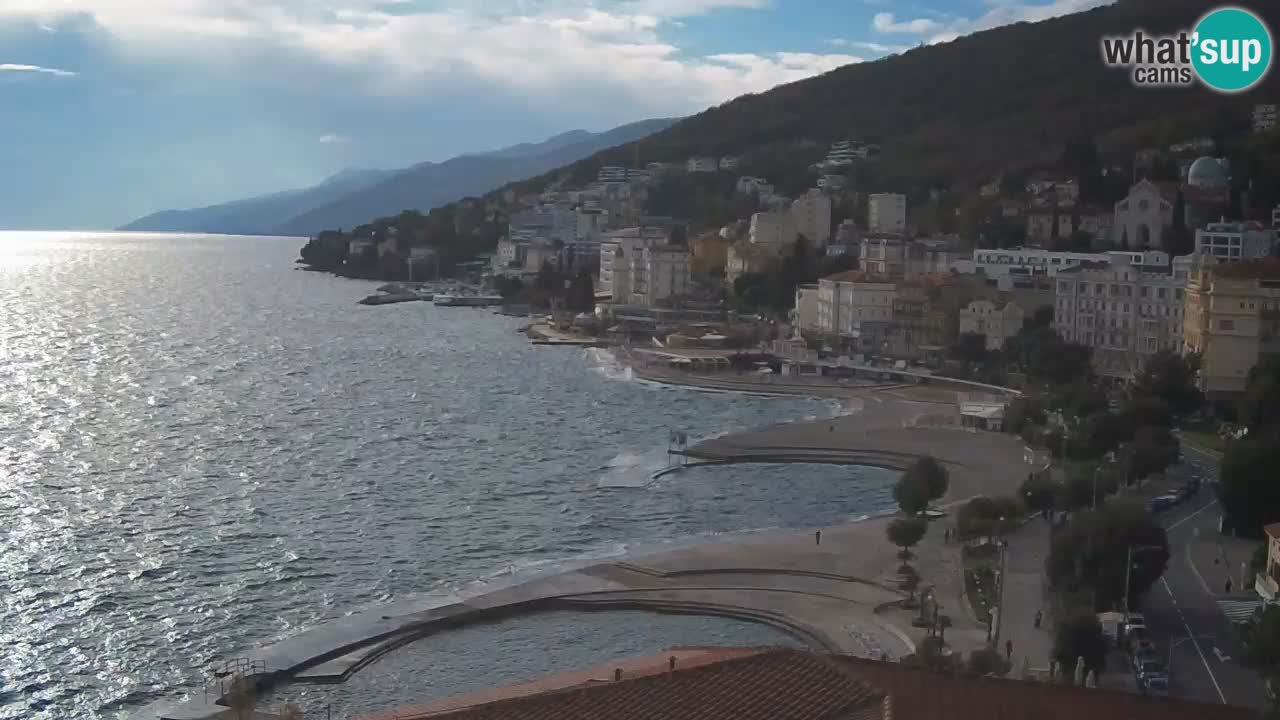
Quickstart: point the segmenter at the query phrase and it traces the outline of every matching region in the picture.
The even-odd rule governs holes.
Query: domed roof
[[[1206,156],[1195,160],[1188,170],[1187,184],[1193,186],[1201,188],[1220,188],[1229,184],[1229,177],[1227,171],[1219,160]]]

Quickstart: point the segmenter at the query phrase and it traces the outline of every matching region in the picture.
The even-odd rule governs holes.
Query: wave
[[[631,382],[635,380],[632,368],[619,361],[615,355],[606,349],[598,348],[589,348],[585,350],[585,355],[592,369],[607,379],[611,380]]]

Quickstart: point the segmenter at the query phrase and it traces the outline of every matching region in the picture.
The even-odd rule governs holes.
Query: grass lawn
[[[972,548],[965,548],[963,553],[965,593],[979,623],[988,623],[991,619],[991,610],[998,602],[995,574],[995,570],[998,560],[998,548],[989,544]]]

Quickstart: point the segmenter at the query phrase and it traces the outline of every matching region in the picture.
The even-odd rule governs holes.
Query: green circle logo
[[[1200,79],[1210,88],[1227,93],[1243,92],[1256,85],[1264,78],[1270,67],[1272,58],[1272,38],[1269,30],[1259,17],[1247,10],[1233,7],[1216,9],[1204,16],[1193,30],[1192,63]]]

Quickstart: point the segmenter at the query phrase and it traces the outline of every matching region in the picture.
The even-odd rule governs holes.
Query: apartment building
[[[831,236],[832,203],[830,197],[815,188],[792,202],[790,210],[796,233],[805,237],[812,248],[825,248]]]
[[[640,226],[605,232],[600,247],[600,272],[597,290],[602,293],[610,293],[615,303],[628,303],[632,290],[630,278],[632,260],[643,248],[669,244],[670,234],[668,228],[657,226]]]
[[[690,274],[690,256],[687,247],[671,245],[645,246],[630,256],[631,304],[652,307],[671,299],[689,295],[691,285]]]
[[[863,237],[859,245],[859,267],[868,272],[894,279],[900,279],[906,276],[908,251],[908,243],[902,235],[873,232]]]
[[[897,295],[897,285],[884,277],[858,271],[849,271],[820,279],[818,285],[818,330],[839,340],[844,347],[860,353],[883,353],[887,348],[889,331],[893,321],[894,300]]]
[[[686,171],[690,173],[701,173],[716,172],[719,168],[719,161],[716,157],[696,156],[688,158],[686,165]]]
[[[1202,391],[1209,394],[1241,393],[1246,387],[1249,372],[1262,357],[1280,353],[1280,259],[1268,257],[1225,264],[1206,258],[1192,268],[1187,283],[1182,349],[1186,353],[1197,353],[1200,358],[1199,384]]]
[[[868,230],[873,233],[905,233],[906,227],[906,195],[891,193],[878,193],[868,196]]]
[[[1132,256],[1118,252],[1109,264],[1090,263],[1061,270],[1056,274],[1055,311],[1055,327],[1063,339],[1093,347],[1093,365],[1099,375],[1128,379],[1139,372],[1149,356],[1163,350],[1178,351],[1182,345],[1184,281],[1172,272],[1148,272],[1144,266],[1132,264]]]
[[[1195,253],[1199,255],[1208,255],[1225,262],[1231,262],[1265,257],[1272,254],[1276,243],[1276,230],[1265,228],[1258,222],[1219,222],[1209,224],[1202,229],[1197,230],[1195,236]]]
[[[799,285],[795,293],[795,307],[791,314],[791,318],[795,327],[803,332],[817,332],[820,328],[818,321],[818,310],[819,288],[817,284]]]
[[[1026,315],[1020,305],[1009,298],[1000,298],[995,300],[981,299],[972,301],[961,309],[958,321],[959,334],[977,334],[985,337],[985,347],[989,350],[1001,350],[1008,339],[1013,337],[1022,329]]]
[[[748,234],[748,241],[754,245],[782,245],[789,246],[795,242],[797,232],[794,218],[790,212],[770,211],[754,213],[751,218]]]

